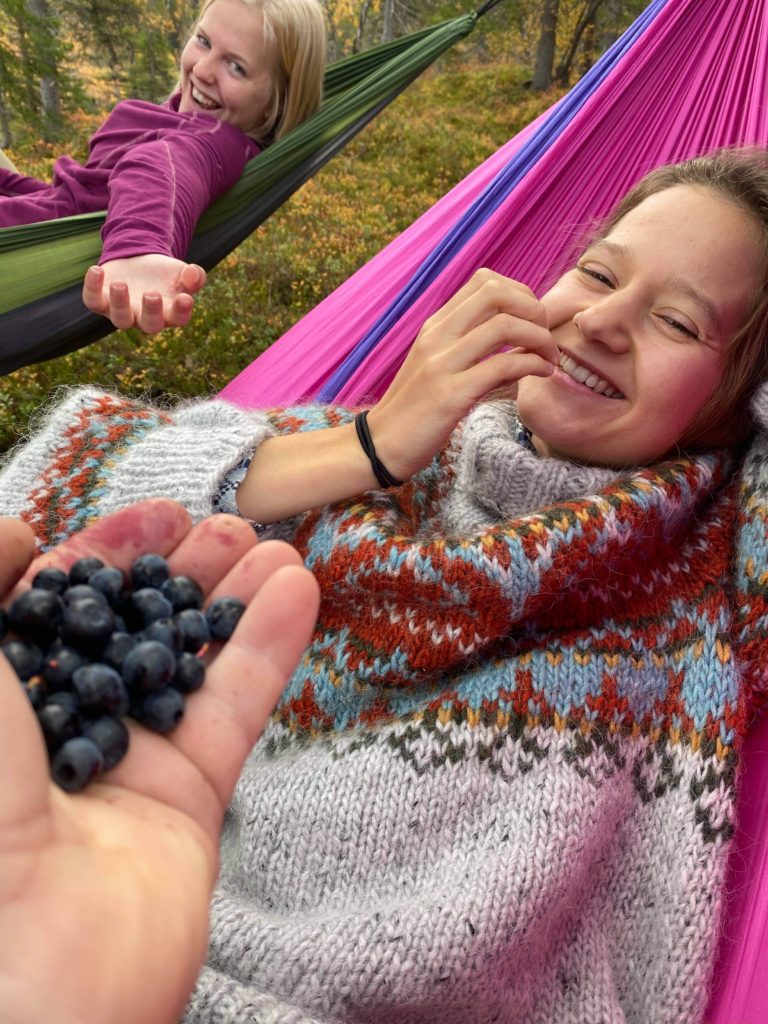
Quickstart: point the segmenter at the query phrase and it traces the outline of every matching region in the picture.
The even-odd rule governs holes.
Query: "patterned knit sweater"
[[[467,419],[435,463],[402,488],[323,508],[277,528],[293,539],[322,586],[322,610],[313,640],[243,773],[224,827],[221,878],[213,900],[210,956],[186,1013],[187,1024],[492,1024],[697,1024],[702,1021],[723,899],[723,874],[733,823],[735,775],[740,744],[766,675],[768,444],[760,433],[742,459],[721,452],[657,465],[623,476],[537,458],[516,443],[508,408],[484,406]],[[219,402],[197,403],[167,413],[88,389],[69,396],[0,472],[0,513],[22,515],[45,546],[132,500],[162,494],[181,500],[196,519],[209,513],[221,480],[264,436],[348,421],[349,412],[329,407],[248,414]]]

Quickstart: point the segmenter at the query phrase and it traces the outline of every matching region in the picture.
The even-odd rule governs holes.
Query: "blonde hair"
[[[327,49],[324,13],[319,0],[242,0],[247,5],[262,13],[265,38],[276,59],[272,81],[272,95],[257,130],[252,133],[264,146],[280,138],[318,110],[321,102]],[[195,24],[195,28],[206,11],[217,0],[205,0]]]
[[[749,213],[760,230],[763,242],[763,261],[760,284],[745,322],[729,343],[725,356],[722,380],[677,444],[680,449],[689,450],[740,443],[752,431],[754,424],[750,411],[750,398],[768,376],[768,151],[754,147],[723,149],[676,164],[661,167],[649,173],[623,197],[601,225],[596,237],[605,237],[623,217],[652,195],[679,185],[707,187]]]

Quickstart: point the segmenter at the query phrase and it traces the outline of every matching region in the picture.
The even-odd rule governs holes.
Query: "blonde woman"
[[[318,0],[207,0],[181,54],[179,81],[173,95],[162,105],[130,99],[118,104],[91,140],[85,165],[63,155],[56,163],[51,183],[20,175],[11,168],[0,169],[0,228],[100,210],[107,211],[100,262],[86,273],[83,296],[86,307],[109,318],[118,329],[136,325],[146,333],[155,333],[166,326],[183,326],[192,314],[195,293],[205,284],[205,270],[184,260],[199,215],[238,180],[248,160],[318,109],[321,98],[326,48],[324,16]]]

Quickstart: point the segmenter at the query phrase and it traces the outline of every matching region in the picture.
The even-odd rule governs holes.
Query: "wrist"
[[[368,411],[363,409],[355,418],[355,424],[357,436],[363,451],[368,459],[373,473],[381,488],[399,487],[405,482],[393,475],[378,456],[367,421]]]

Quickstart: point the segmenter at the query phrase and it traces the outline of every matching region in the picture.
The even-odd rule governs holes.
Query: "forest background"
[[[481,20],[474,32],[430,69],[248,239],[211,272],[190,326],[149,338],[134,330],[117,332],[79,352],[21,369],[3,379],[0,389],[0,452],[26,432],[29,417],[62,385],[94,383],[129,394],[153,397],[208,395],[220,389],[268,345],[563,92],[588,69],[646,5],[646,0],[505,0]],[[128,96],[161,101],[175,81],[176,60],[200,3],[193,0],[0,0],[0,146],[23,173],[48,179],[57,156],[65,152],[84,160],[89,137],[117,100]],[[331,61],[471,9],[466,0],[324,0]]]

